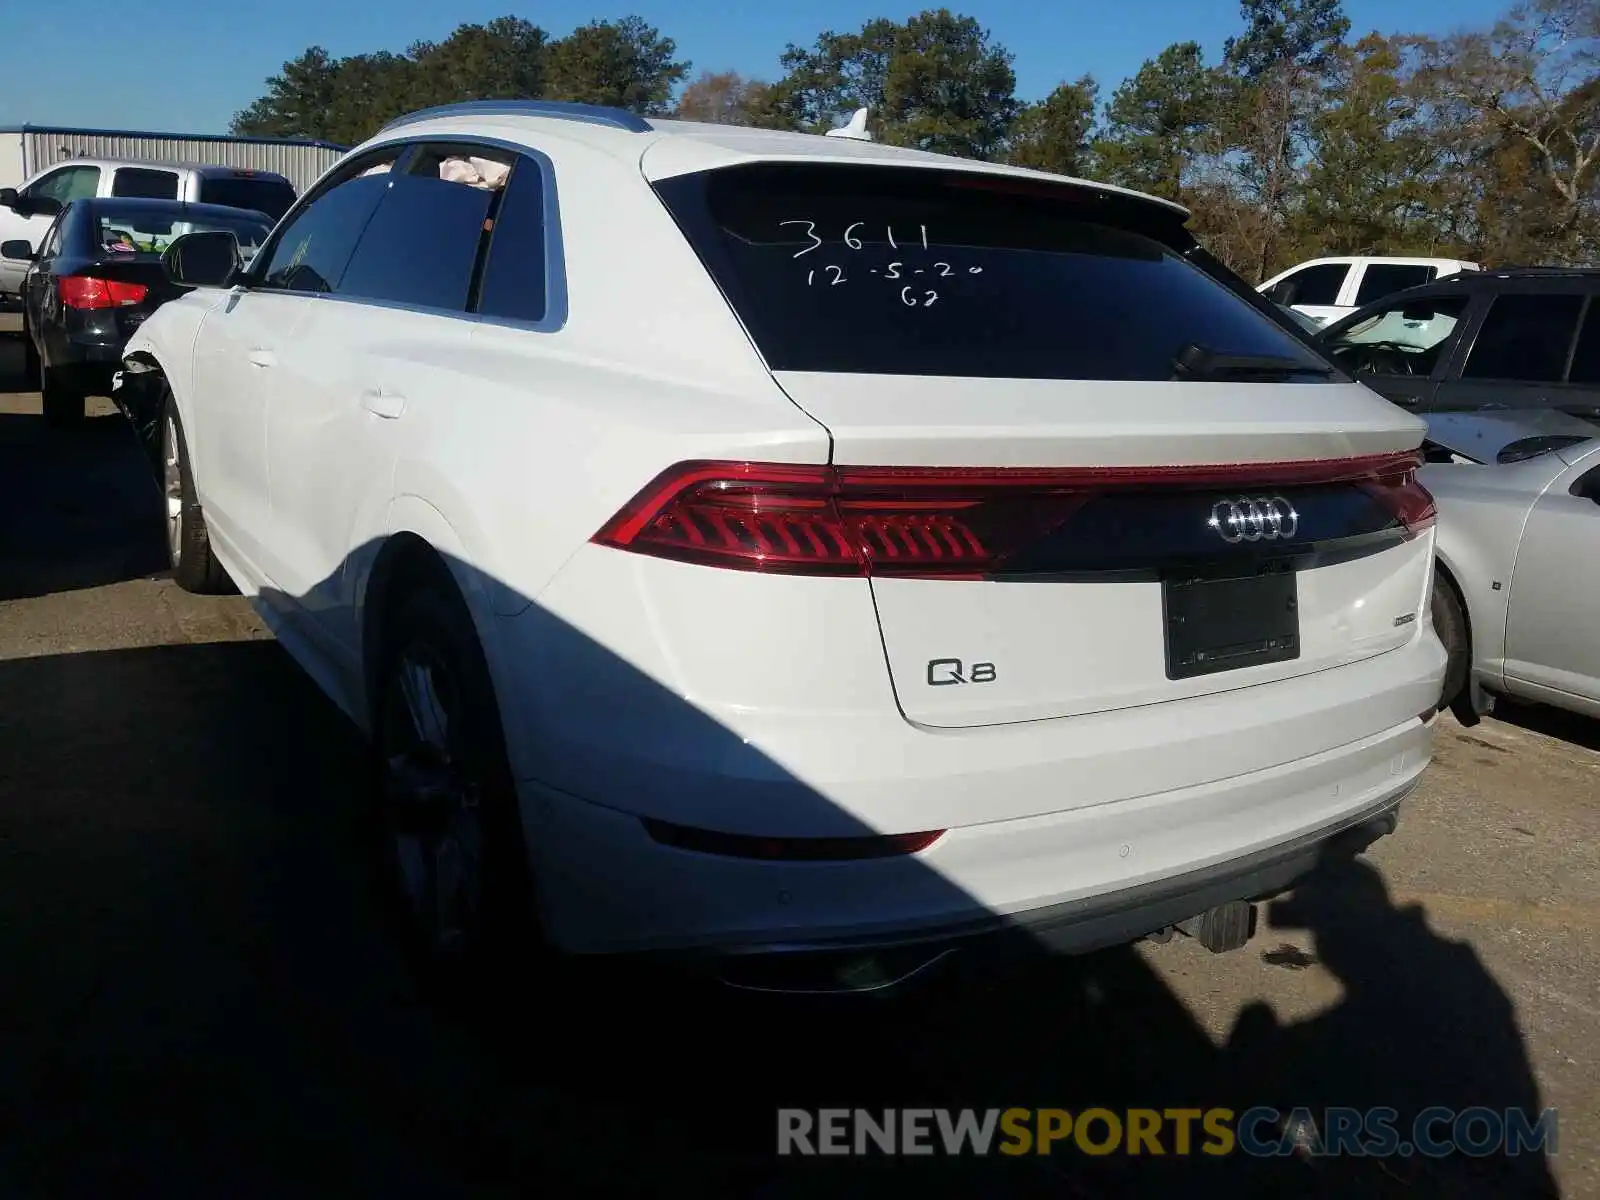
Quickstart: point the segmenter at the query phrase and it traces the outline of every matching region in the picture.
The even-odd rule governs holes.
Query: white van
[[[295,201],[297,193],[287,178],[275,173],[220,166],[106,159],[79,158],[56,164],[33,175],[18,188],[0,188],[0,241],[26,239],[37,249],[55,217],[68,202],[81,198],[116,196],[216,204],[262,212],[275,222]],[[28,263],[0,259],[0,300],[16,301]]]
[[[1274,301],[1306,315],[1326,325],[1381,297],[1464,271],[1480,271],[1480,264],[1459,260],[1439,258],[1348,256],[1320,258],[1299,264],[1260,284],[1258,290]]]

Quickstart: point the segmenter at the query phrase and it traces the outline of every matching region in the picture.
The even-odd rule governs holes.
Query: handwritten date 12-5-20
[[[904,260],[894,260],[878,266],[851,264],[849,271],[837,264],[818,264],[808,269],[806,278],[807,286],[839,286],[864,275],[890,281],[905,280],[899,290],[900,302],[908,307],[931,307],[939,300],[938,290],[924,285],[930,277],[944,278],[957,274],[957,267],[942,261],[916,263]],[[815,221],[797,219],[779,222],[780,227],[803,225],[810,243],[791,256],[798,259],[825,246],[827,241],[817,234]],[[858,221],[846,226],[841,242],[850,252],[860,251],[866,247],[858,232],[867,224]],[[929,249],[927,227],[919,224],[912,248],[919,246],[925,254]],[[885,226],[884,232],[891,253],[902,249],[892,226]],[[983,267],[969,266],[964,272],[974,276],[982,273]]]

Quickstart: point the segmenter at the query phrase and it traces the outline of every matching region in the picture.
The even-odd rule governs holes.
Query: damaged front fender
[[[144,357],[130,355],[124,362],[123,368],[115,373],[112,380],[112,398],[134,427],[141,446],[155,469],[160,467],[160,426],[164,404],[166,381],[158,365]]]

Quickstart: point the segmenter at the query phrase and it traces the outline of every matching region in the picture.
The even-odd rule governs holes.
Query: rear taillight
[[[145,299],[149,290],[145,285],[85,276],[68,276],[58,279],[58,292],[61,302],[68,307],[79,309],[106,309],[142,303]]]
[[[667,470],[629,502],[593,538],[594,543],[654,556],[731,568],[793,574],[980,578],[1003,568],[1008,558],[1062,527],[1091,500],[1117,493],[1159,493],[1300,487],[1344,483],[1367,490],[1412,535],[1434,521],[1433,499],[1414,478],[1421,456],[1409,454],[1304,462],[1134,468],[944,468],[830,467],[764,463],[686,462]]]
[[[1398,456],[1374,467],[1366,478],[1358,480],[1360,486],[1384,504],[1411,534],[1420,533],[1436,523],[1437,515],[1434,499],[1417,477],[1417,470],[1423,464],[1420,452],[1416,455]]]

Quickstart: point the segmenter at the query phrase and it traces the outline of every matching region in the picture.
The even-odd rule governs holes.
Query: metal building
[[[88,157],[161,161],[171,163],[218,165],[279,173],[290,180],[297,192],[304,192],[316,178],[346,152],[347,147],[320,141],[71,128],[26,125],[0,128],[0,187],[16,186],[37,172],[66,159]]]

